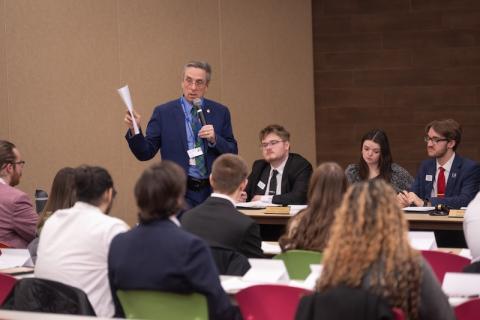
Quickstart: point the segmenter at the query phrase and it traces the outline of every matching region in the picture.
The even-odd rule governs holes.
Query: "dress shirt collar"
[[[436,162],[436,168],[438,172],[440,166],[444,168],[446,173],[449,173],[451,170],[452,165],[455,157],[455,153],[453,153],[453,154],[449,160],[442,166],[438,163],[438,159]]]
[[[181,226],[180,222],[176,216],[177,215],[173,215],[169,217],[169,220],[173,222],[173,223],[179,227],[181,227]]]
[[[4,181],[6,180],[3,180],[1,177],[0,180],[0,184],[4,184],[6,185],[8,184]]]
[[[217,193],[213,192],[211,195],[211,197],[215,197],[225,199],[231,202],[234,207],[236,204],[236,202],[230,197],[224,194]]]
[[[283,175],[283,173],[287,160],[288,162],[289,155],[287,155],[286,159],[276,168],[275,168],[272,166],[270,166],[271,170],[270,168],[270,175],[271,177],[271,173],[273,170],[277,170],[280,175]]]

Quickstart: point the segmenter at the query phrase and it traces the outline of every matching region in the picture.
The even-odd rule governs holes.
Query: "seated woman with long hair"
[[[53,180],[51,188],[47,202],[40,215],[37,225],[37,237],[33,240],[32,240],[28,246],[29,251],[33,261],[36,261],[38,243],[41,230],[45,222],[55,211],[72,207],[76,201],[75,178],[75,170],[70,167],[64,167],[58,171]]]
[[[345,171],[346,176],[350,183],[353,183],[370,179],[381,178],[390,183],[397,192],[409,189],[414,179],[404,168],[393,162],[388,138],[385,132],[379,129],[375,129],[368,132],[362,137],[360,146],[361,148],[361,155],[358,163],[349,165]]]
[[[342,168],[336,163],[328,162],[320,165],[315,169],[310,181],[308,193],[308,207],[299,213],[288,222],[286,234],[279,239],[279,243],[283,251],[295,249],[299,249],[315,251],[323,251],[329,236],[330,227],[334,219],[334,212],[340,204],[343,196],[347,188],[347,180]]]
[[[336,217],[331,229],[331,235],[323,256],[323,270],[317,284],[316,290],[322,292],[342,286],[365,289],[369,292],[382,297],[393,307],[401,308],[409,319],[433,319],[437,320],[448,319],[456,319],[446,297],[443,293],[439,283],[428,263],[424,261],[419,252],[410,246],[408,238],[408,225],[403,212],[397,203],[394,190],[380,178],[354,184],[348,190],[344,197],[341,205],[336,212]]]

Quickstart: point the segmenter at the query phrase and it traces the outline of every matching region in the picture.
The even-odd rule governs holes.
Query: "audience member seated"
[[[338,164],[331,162],[327,162],[322,164],[315,169],[310,182],[308,194],[308,207],[291,218],[287,226],[286,234],[280,238],[279,243],[283,251],[297,249],[316,251],[322,252],[326,245],[330,232],[330,227],[334,220],[334,213],[341,203],[342,197],[347,188],[347,180],[342,169]]]
[[[368,132],[362,137],[360,146],[361,152],[359,163],[355,164],[350,164],[345,171],[346,176],[350,183],[353,183],[370,179],[381,178],[390,183],[397,192],[408,190],[413,182],[413,177],[404,168],[393,162],[392,156],[387,135],[383,130],[375,129]]]
[[[475,272],[480,273],[480,209],[480,192],[475,197],[470,203],[467,208],[465,212],[463,226],[464,233],[465,239],[471,254],[472,258],[472,264],[465,269],[465,271]]]
[[[442,203],[450,208],[458,209],[467,205],[475,196],[479,190],[480,184],[480,166],[475,162],[469,159],[461,157],[456,151],[461,141],[462,129],[460,125],[454,120],[450,119],[444,120],[436,120],[431,122],[425,127],[427,150],[428,155],[432,159],[424,160],[421,164],[413,184],[409,192],[405,191],[398,194],[398,200],[401,206],[435,206]]]
[[[306,204],[306,199],[309,179],[312,173],[312,167],[310,163],[300,155],[295,153],[290,153],[290,134],[283,126],[273,124],[268,126],[261,131],[259,135],[260,139],[263,158],[254,162],[245,191],[246,201],[261,201],[266,203],[270,203],[286,205],[291,204]]]
[[[181,223],[184,229],[196,235],[204,240],[211,246],[216,246],[228,248],[238,252],[248,257],[264,257],[261,247],[260,229],[253,219],[239,212],[235,207],[236,200],[244,189],[247,183],[247,166],[241,158],[232,154],[224,154],[214,161],[210,178],[210,184],[213,190],[212,194],[205,202],[194,208],[186,212],[182,217]]]
[[[408,227],[403,212],[396,202],[394,190],[381,178],[353,184],[347,191],[340,207],[336,212],[336,217],[331,229],[331,235],[323,256],[323,270],[315,288],[321,293],[344,284],[349,287],[366,289],[372,293],[384,297],[392,307],[402,308],[408,319],[436,320],[456,319],[449,304],[432,269],[419,253],[410,246],[408,238]]]
[[[28,246],[29,251],[33,261],[36,262],[38,244],[39,240],[39,235],[45,222],[55,211],[72,207],[76,203],[75,180],[75,170],[70,167],[65,167],[58,171],[53,180],[49,198],[42,211],[37,226],[37,236]]]
[[[0,140],[0,243],[12,248],[26,248],[29,242],[33,240],[35,236],[36,226],[38,219],[38,215],[35,211],[31,202],[27,194],[14,187],[19,184],[25,162],[22,158],[18,148],[12,143],[4,140]]]
[[[111,241],[117,234],[127,231],[129,227],[119,219],[109,216],[113,203],[115,192],[112,178],[106,170],[100,167],[82,166],[75,169],[75,186],[78,200],[73,207],[56,211],[46,221],[41,231],[35,273],[36,277],[57,281],[83,290],[87,295],[97,315],[101,317],[112,317],[114,313],[114,306],[109,285],[107,264],[108,252]]]
[[[108,273],[111,289],[114,296],[116,308],[116,316],[123,316],[123,311],[116,296],[116,290],[156,290],[180,293],[197,292],[206,295],[209,311],[210,319],[235,319],[239,314],[238,309],[232,306],[228,297],[221,287],[219,276],[209,249],[205,242],[196,236],[182,229],[176,216],[183,206],[183,201],[186,189],[186,176],[181,167],[168,160],[153,165],[145,170],[137,182],[135,188],[136,203],[139,208],[139,225],[127,232],[119,235],[113,239],[110,249],[108,260]]]

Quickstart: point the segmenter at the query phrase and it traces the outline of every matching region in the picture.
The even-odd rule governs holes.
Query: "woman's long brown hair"
[[[407,223],[400,208],[397,203],[394,190],[382,179],[375,179],[352,185],[345,195],[341,205],[335,213],[336,218],[331,230],[331,235],[323,256],[323,270],[320,278],[317,283],[317,290],[322,291],[342,284],[347,286],[367,288],[370,292],[382,296],[394,307],[399,307],[407,313],[409,319],[418,319],[418,311],[419,307],[421,270],[419,253],[409,245]]]
[[[323,251],[329,237],[330,231],[330,227],[334,219],[334,212],[338,207],[347,188],[347,180],[345,176],[344,171],[337,163],[331,162],[327,162],[322,164],[316,168],[310,181],[308,193],[308,207],[292,220],[287,227],[287,233],[278,240],[283,250],[300,249],[318,251]]]

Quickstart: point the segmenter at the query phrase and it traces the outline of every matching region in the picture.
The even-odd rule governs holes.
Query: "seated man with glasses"
[[[128,127],[126,138],[130,148],[136,158],[142,161],[151,160],[160,149],[162,160],[170,160],[181,166],[187,175],[187,191],[185,197],[188,206],[193,207],[203,202],[212,193],[208,178],[214,161],[219,155],[226,153],[238,154],[237,143],[234,137],[231,122],[230,113],[227,107],[214,101],[204,99],[211,77],[211,68],[208,63],[200,61],[191,61],[184,66],[182,82],[181,81],[182,97],[156,107],[146,129],[145,136],[140,129],[140,134],[134,134],[133,121],[127,110],[124,120]],[[140,115],[134,111],[135,122],[140,126]]]
[[[462,130],[461,126],[453,119],[448,119],[444,120],[436,120],[429,123],[425,128],[426,137],[424,138],[427,145],[427,154],[431,158],[422,162],[416,176],[415,180],[410,189],[410,192],[404,191],[398,194],[398,200],[401,206],[434,206],[442,204],[455,209],[467,206],[475,196],[479,190],[480,184],[480,166],[475,162],[471,160],[460,156],[456,152],[461,140]]]
[[[38,215],[35,211],[28,195],[15,187],[20,181],[25,163],[21,158],[20,152],[13,143],[4,140],[0,140],[0,243],[13,248],[26,248],[29,242],[35,238],[36,232],[36,226],[38,219]]]
[[[312,173],[312,167],[310,163],[300,155],[295,153],[290,153],[290,134],[285,128],[279,125],[274,124],[266,127],[260,133],[260,147],[262,152],[263,158],[254,162],[251,173],[248,178],[248,183],[245,189],[247,201],[255,201],[259,200],[266,203],[271,203],[284,205],[295,204],[306,204],[306,198],[309,180]]]

